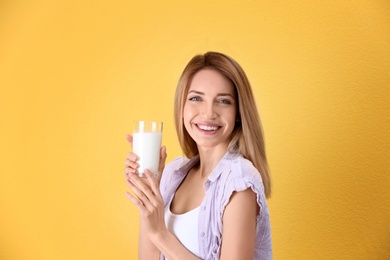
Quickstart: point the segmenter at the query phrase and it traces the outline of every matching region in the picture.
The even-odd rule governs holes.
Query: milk
[[[160,151],[162,136],[162,132],[133,132],[133,152],[140,158],[138,162],[140,166],[138,170],[140,176],[143,176],[144,170],[149,169],[152,173],[157,174],[158,170],[160,155]]]

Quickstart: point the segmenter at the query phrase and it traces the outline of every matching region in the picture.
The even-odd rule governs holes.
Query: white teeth
[[[208,131],[214,131],[218,129],[218,127],[216,126],[210,126],[202,125],[198,125],[200,129]]]

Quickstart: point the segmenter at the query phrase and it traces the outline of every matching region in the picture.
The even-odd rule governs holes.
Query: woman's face
[[[183,119],[186,130],[197,144],[199,149],[204,148],[220,147],[226,149],[230,140],[230,137],[235,125],[237,110],[237,100],[235,88],[230,80],[216,70],[208,69],[203,69],[196,73],[192,79],[186,99],[183,112]]]

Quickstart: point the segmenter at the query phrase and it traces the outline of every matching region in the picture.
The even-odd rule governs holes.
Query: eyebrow
[[[193,93],[200,95],[205,95],[205,93],[203,92],[198,91],[194,90],[192,90],[188,92],[188,94]],[[233,98],[234,100],[234,96],[232,94],[228,93],[218,93],[217,96],[229,96]]]

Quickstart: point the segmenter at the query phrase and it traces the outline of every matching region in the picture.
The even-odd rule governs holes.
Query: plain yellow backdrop
[[[124,135],[131,132],[132,121],[138,119],[161,120],[165,123],[163,142],[167,147],[169,160],[181,154],[173,124],[173,94],[181,71],[192,56],[210,50],[223,52],[235,58],[245,70],[253,86],[264,127],[273,184],[273,194],[269,202],[273,232],[274,259],[390,259],[390,99],[390,2],[386,0],[330,1],[138,1],[132,0],[102,1],[73,0],[63,1],[20,1],[2,0],[0,7],[0,259],[12,260],[33,259],[137,259],[138,213],[125,196],[126,187],[123,176],[124,158],[130,149]]]

